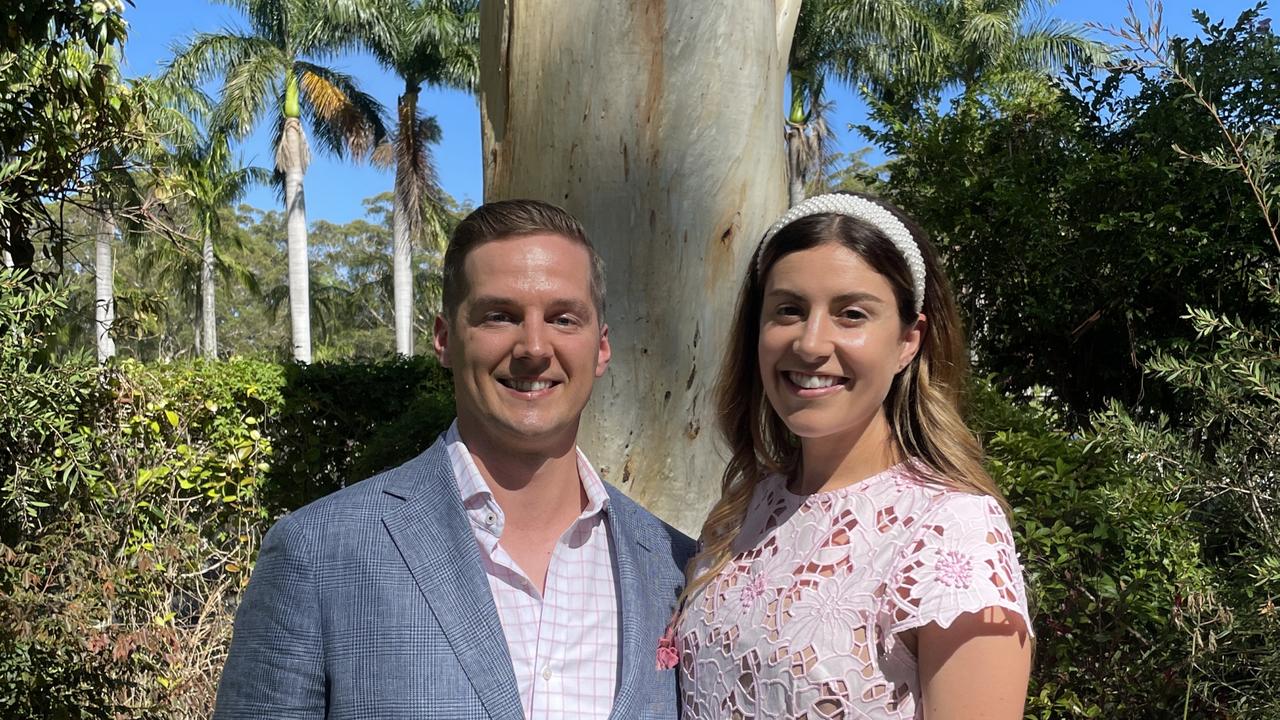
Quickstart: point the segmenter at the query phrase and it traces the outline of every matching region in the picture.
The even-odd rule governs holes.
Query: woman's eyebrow
[[[861,303],[873,303],[884,304],[884,300],[872,293],[864,291],[855,291],[848,293],[842,294],[832,299],[832,304]],[[803,301],[807,299],[800,293],[786,288],[775,288],[767,293],[765,297],[788,299]]]

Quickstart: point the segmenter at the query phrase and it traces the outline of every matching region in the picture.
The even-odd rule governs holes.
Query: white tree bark
[[[214,270],[214,257],[212,237],[206,233],[203,242],[200,274],[201,312],[203,340],[201,350],[203,355],[206,359],[213,360],[217,358],[218,347],[216,323],[216,304]]]
[[[116,354],[116,348],[111,334],[114,322],[114,269],[112,244],[116,230],[113,217],[107,212],[95,239],[95,333],[97,348],[97,358],[100,363],[105,362]]]
[[[409,218],[405,207],[400,201],[402,194],[402,183],[407,182],[402,174],[409,171],[397,168],[395,195],[393,206],[393,285],[396,346],[397,353],[412,357],[414,349],[412,250],[412,241]],[[401,132],[410,131],[402,127]]]
[[[286,118],[283,135],[276,157],[277,166],[285,173],[285,190],[289,301],[293,355],[297,362],[310,363],[312,359],[307,228],[303,183],[303,179],[309,160],[309,152],[301,123],[297,118]]]
[[[713,390],[741,277],[762,233],[785,206],[785,156],[778,130],[785,68],[800,0],[753,0],[729,3],[700,0],[494,0],[481,7],[481,98],[486,200],[529,196],[558,203],[580,218],[608,264],[608,312],[613,361],[584,415],[580,442],[608,479],[683,531],[697,531],[716,495],[725,460],[714,423]]]

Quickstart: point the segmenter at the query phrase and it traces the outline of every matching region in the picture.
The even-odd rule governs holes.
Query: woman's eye
[[[842,319],[853,321],[859,321],[867,319],[867,316],[865,312],[856,308],[849,308],[842,311],[840,315]]]
[[[791,305],[784,305],[778,307],[776,312],[778,316],[787,317],[798,317],[802,314],[798,307]]]

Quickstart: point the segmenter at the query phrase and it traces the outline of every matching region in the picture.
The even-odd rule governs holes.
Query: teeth
[[[512,379],[507,382],[514,389],[521,392],[534,392],[544,390],[551,387],[552,383],[548,381],[525,381]]]
[[[786,376],[795,384],[806,389],[817,389],[833,387],[841,383],[841,378],[834,376],[816,375],[812,375],[793,372],[788,372]]]

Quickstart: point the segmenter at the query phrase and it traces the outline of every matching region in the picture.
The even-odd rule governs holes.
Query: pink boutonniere
[[[679,662],[679,654],[676,647],[674,623],[668,626],[665,632],[660,638],[658,642],[656,662],[656,670],[669,670],[675,668]]]

